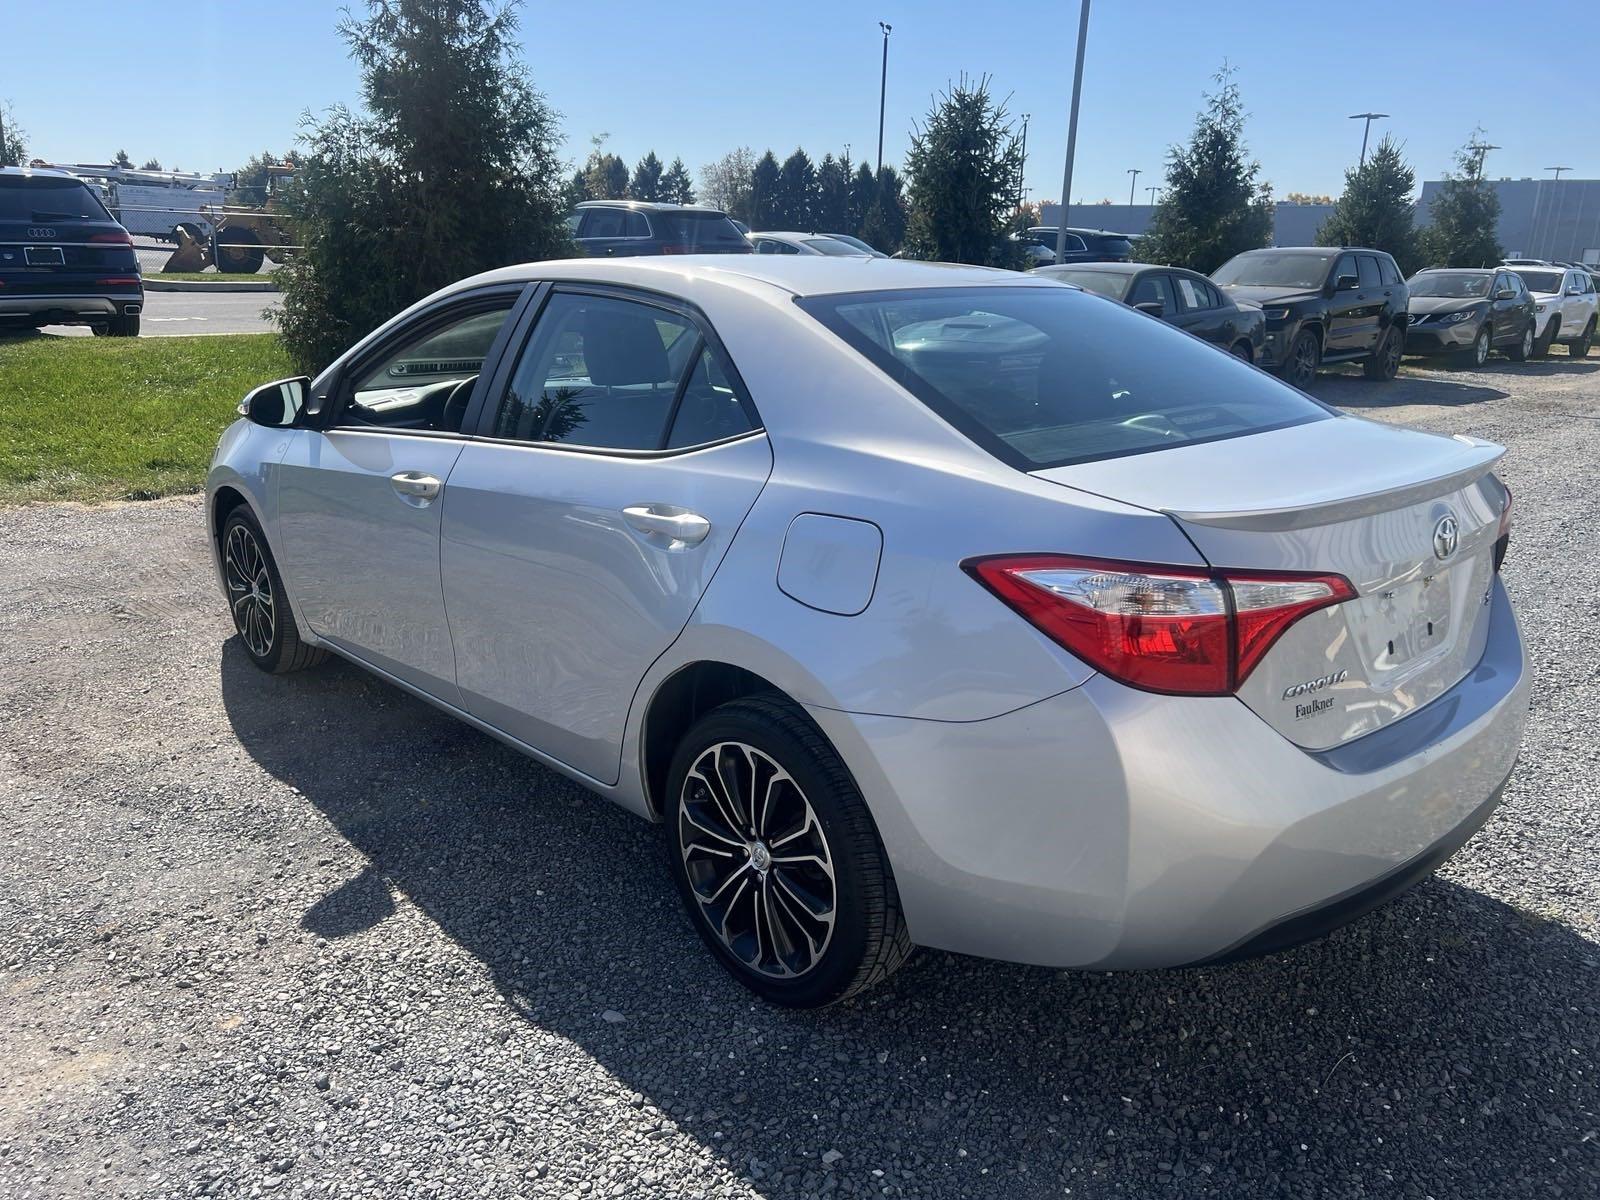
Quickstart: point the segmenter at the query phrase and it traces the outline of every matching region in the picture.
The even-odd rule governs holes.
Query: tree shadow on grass
[[[1142,1194],[1158,1180],[1180,1196],[1594,1195],[1600,1103],[1600,951],[1573,931],[1438,879],[1324,940],[1272,958],[1219,968],[1114,975],[1043,970],[924,952],[887,984],[850,1003],[810,1014],[759,1005],[708,957],[681,911],[664,864],[659,830],[343,662],[287,678],[259,674],[231,639],[220,662],[225,710],[242,746],[266,771],[299,789],[373,865],[367,881],[317,903],[304,921],[330,938],[365,928],[383,910],[373,885],[387,879],[484,965],[518,1019],[575,1043],[768,1197],[813,1193],[995,1196]],[[825,1170],[816,1156],[826,1147],[844,1155]],[[623,1025],[600,1018],[609,1007],[627,1014]]]

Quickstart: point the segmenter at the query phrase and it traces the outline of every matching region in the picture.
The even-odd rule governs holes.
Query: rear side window
[[[0,177],[0,221],[33,222],[76,221],[111,221],[111,217],[97,196],[81,182],[44,177],[14,177]]]
[[[619,209],[595,209],[584,212],[578,236],[590,238],[620,237],[624,235],[626,213]]]
[[[1099,238],[1097,242],[1097,249],[1102,253],[1116,257],[1129,258],[1132,254],[1131,242],[1125,238]]]
[[[748,249],[748,242],[728,217],[720,212],[704,211],[679,211],[663,210],[653,214],[661,226],[661,237],[687,247],[686,252],[732,247]]]
[[[1192,311],[1203,310],[1218,307],[1220,302],[1208,286],[1185,276],[1177,276],[1176,281],[1185,308]]]
[[[1401,277],[1397,267],[1393,261],[1386,257],[1379,257],[1378,262],[1381,280],[1384,285],[1394,285],[1401,283]]]
[[[975,443],[1018,470],[1034,470],[1240,436],[1330,418],[1328,409],[1230,356],[1171,327],[1103,299],[1065,288],[1019,286],[1000,288],[955,288],[810,297],[796,300],[800,306]]]

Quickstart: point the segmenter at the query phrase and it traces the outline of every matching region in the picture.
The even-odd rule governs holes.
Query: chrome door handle
[[[407,471],[391,475],[390,482],[393,489],[405,502],[418,506],[427,504],[438,496],[442,487],[441,481],[435,477],[416,471]]]
[[[711,523],[701,515],[670,505],[644,504],[625,507],[621,512],[629,525],[652,540],[667,544],[694,545],[704,540],[711,530]]]

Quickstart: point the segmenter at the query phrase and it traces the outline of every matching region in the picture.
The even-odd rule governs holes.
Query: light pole
[[[1152,185],[1145,189],[1150,197],[1150,205],[1153,207],[1157,202],[1157,195],[1161,189],[1157,186]]]
[[[1371,123],[1378,119],[1386,119],[1390,114],[1371,112],[1350,115],[1349,120],[1361,119],[1365,121],[1363,140],[1359,165],[1363,167],[1367,149]]]
[[[883,154],[883,143],[885,116],[887,62],[888,40],[893,27],[879,20],[879,25],[883,35],[882,66],[880,85],[880,115],[877,160],[877,173],[881,175]]]
[[[1561,173],[1572,170],[1571,166],[1550,166],[1543,169],[1554,172],[1554,180],[1559,181]]]
[[[1476,175],[1477,181],[1483,181],[1484,163],[1487,152],[1503,148],[1497,145],[1473,142],[1468,144],[1467,148],[1478,152]]]
[[[1130,183],[1129,205],[1132,206],[1134,202],[1135,187],[1137,176],[1141,173],[1143,173],[1141,169],[1131,168],[1126,172],[1131,175]]]
[[[1064,259],[1067,232],[1083,71],[1090,6],[1090,0],[1081,0],[1080,18],[1076,49],[1075,69],[1069,117],[1069,127],[1061,195],[1062,210],[1056,238],[1055,254],[1057,263]]]
[[[1025,180],[1027,136],[1029,122],[1032,114],[1023,113],[1022,118],[1022,125],[1020,153],[1020,161],[1017,184],[1017,197],[1016,208],[1021,209],[1025,201]]]

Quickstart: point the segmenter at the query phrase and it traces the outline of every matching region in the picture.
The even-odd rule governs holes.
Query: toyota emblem
[[[1433,531],[1433,547],[1436,557],[1441,560],[1447,559],[1455,553],[1458,543],[1458,522],[1454,514],[1448,512],[1437,521]]]

